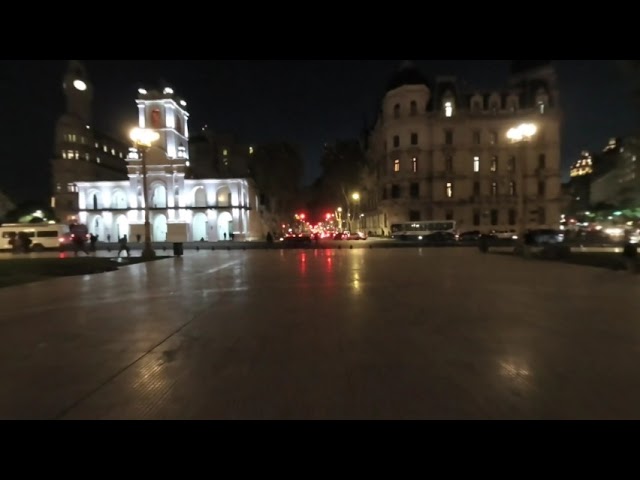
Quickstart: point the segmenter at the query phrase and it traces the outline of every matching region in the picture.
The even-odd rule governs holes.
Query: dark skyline
[[[320,160],[323,143],[356,136],[361,132],[365,121],[372,122],[389,77],[403,61],[399,60],[233,61],[132,61],[111,61],[90,60],[84,61],[94,88],[94,127],[124,138],[137,119],[135,101],[138,87],[165,82],[188,102],[191,133],[206,124],[217,131],[237,134],[242,142],[256,144],[268,141],[286,140],[299,145],[305,160],[305,184],[311,183],[321,173]],[[50,187],[48,164],[52,155],[55,122],[64,109],[62,78],[67,66],[67,61],[3,61],[1,69],[0,86],[5,105],[1,111],[4,136],[1,149],[5,167],[0,183],[0,189],[16,200],[45,199]],[[638,125],[638,113],[631,100],[630,87],[614,60],[578,61],[553,61],[558,73],[561,106],[564,112],[562,154],[563,174],[583,149],[600,150],[610,137],[632,133]],[[501,88],[506,85],[510,61],[439,60],[415,62],[427,77],[454,75],[471,86],[484,89]]]

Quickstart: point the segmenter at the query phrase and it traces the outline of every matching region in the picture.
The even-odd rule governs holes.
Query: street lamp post
[[[148,197],[147,176],[146,154],[153,143],[159,139],[159,134],[155,131],[147,129],[135,128],[130,133],[130,137],[140,154],[141,159],[143,187],[144,215],[144,227],[145,241],[142,253],[142,258],[154,258],[156,254],[152,247],[151,238],[150,213]]]
[[[358,219],[356,223],[358,229],[358,231],[360,227],[359,222],[360,224],[359,217],[359,211],[358,207],[359,205],[360,195],[358,192],[354,192],[351,196],[354,202],[354,205],[352,217],[354,219]],[[350,225],[350,229],[351,231],[351,227]]]
[[[524,253],[526,246],[524,239],[526,231],[526,207],[525,203],[526,189],[526,145],[534,137],[537,132],[537,125],[529,123],[524,123],[508,130],[507,135],[507,139],[512,143],[520,147],[515,167],[517,171],[518,184],[516,185],[517,201],[518,231],[517,230],[518,245],[522,247]]]

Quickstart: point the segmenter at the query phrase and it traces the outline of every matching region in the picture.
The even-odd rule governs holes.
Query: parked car
[[[456,235],[450,232],[435,232],[425,236],[420,239],[421,243],[438,244],[442,245],[445,244],[454,244],[458,241]]]
[[[458,235],[458,240],[462,242],[473,242],[478,241],[481,235],[481,232],[477,230],[473,231],[469,231],[463,232]]]

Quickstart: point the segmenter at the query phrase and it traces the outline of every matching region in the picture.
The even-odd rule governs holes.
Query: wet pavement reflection
[[[640,380],[635,366],[640,360],[640,330],[634,314],[640,304],[638,278],[622,273],[549,262],[532,262],[464,249],[387,249],[321,250],[297,250],[192,252],[182,257],[135,265],[99,275],[66,278],[0,289],[0,418],[434,418],[640,418]]]

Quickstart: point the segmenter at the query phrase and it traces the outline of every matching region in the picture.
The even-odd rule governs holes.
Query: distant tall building
[[[487,92],[465,89],[452,77],[439,77],[430,82],[413,64],[404,64],[390,80],[382,102],[380,112],[369,139],[367,154],[374,171],[375,187],[365,192],[362,205],[365,210],[365,226],[367,230],[389,232],[393,224],[412,221],[449,219],[456,220],[460,230],[474,230],[513,229],[518,222],[518,195],[524,196],[524,222],[526,227],[555,226],[559,224],[562,203],[560,163],[560,112],[555,72],[548,61],[535,61],[532,65],[516,61],[512,65],[512,74],[505,88]],[[507,140],[507,131],[524,123],[536,124],[537,132],[529,141],[515,144]],[[524,167],[521,183],[519,167]]]
[[[75,220],[78,209],[78,189],[76,181],[126,180],[126,166],[125,159],[129,147],[127,143],[95,130],[92,125],[92,111],[93,87],[83,65],[76,61],[70,61],[63,82],[63,88],[66,99],[66,110],[56,124],[53,157],[51,161],[52,167],[53,192],[52,203],[56,216],[63,222]]]
[[[640,204],[640,137],[634,136],[612,138],[603,151],[594,158],[594,173],[590,188],[591,196],[591,203],[595,208],[599,205],[608,205],[618,208],[637,208]]]
[[[583,151],[579,159],[570,166],[570,179],[567,185],[567,193],[570,198],[566,213],[572,214],[589,210],[591,204],[590,197],[590,188],[593,177],[594,162],[591,154],[587,151]]]

